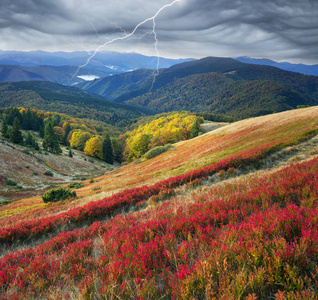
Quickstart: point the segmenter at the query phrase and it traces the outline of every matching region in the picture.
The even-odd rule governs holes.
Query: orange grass
[[[310,130],[318,129],[318,107],[310,107],[310,108],[285,112],[262,117],[245,120],[226,126],[193,139],[175,144],[175,150],[166,152],[161,155],[150,160],[144,161],[138,164],[131,163],[96,179],[96,182],[76,191],[79,198],[71,202],[63,202],[52,205],[43,205],[40,197],[18,201],[0,208],[0,227],[10,226],[22,221],[34,219],[43,216],[49,216],[95,200],[100,192],[100,199],[123,190],[144,185],[149,185],[164,179],[189,172],[211,164],[243,151],[263,146],[270,143],[275,145],[276,149],[296,143],[302,140]],[[94,186],[100,186],[101,190],[93,191]],[[30,207],[27,210],[24,206]],[[7,212],[14,212],[14,215]]]

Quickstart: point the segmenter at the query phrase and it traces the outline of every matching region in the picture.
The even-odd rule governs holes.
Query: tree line
[[[62,122],[61,116],[60,114],[55,114],[44,121],[43,115],[39,114],[38,111],[30,109],[6,108],[8,109],[1,109],[0,113],[2,114],[1,131],[1,135],[14,143],[34,148],[36,150],[41,150],[37,141],[30,132],[30,130],[37,131],[42,139],[42,148],[47,151],[58,154],[62,153],[61,145],[67,146],[72,145],[69,140],[69,135],[73,136],[73,132],[71,126],[68,122]],[[99,136],[93,136],[88,132],[84,132],[84,137],[89,137],[89,142],[83,150],[80,146],[73,145],[77,149],[84,151],[84,149],[86,154],[102,159],[108,163],[113,164],[114,160],[113,147],[108,134],[106,132],[103,139]],[[22,130],[28,131],[25,137],[23,135]],[[69,150],[69,156],[73,157],[71,150]],[[83,140],[86,145],[87,138]],[[63,123],[60,128],[61,123]]]
[[[61,145],[67,146],[84,152],[88,155],[103,160],[111,165],[115,161],[121,162],[126,161],[131,161],[142,156],[151,149],[184,140],[192,138],[200,134],[200,123],[204,122],[203,118],[189,112],[182,112],[164,113],[152,118],[151,121],[141,125],[134,129],[116,137],[111,137],[107,132],[99,133],[96,127],[89,127],[84,124],[76,125],[65,120],[61,114],[55,113],[45,113],[33,109],[15,108],[9,108],[0,110],[2,114],[2,123],[1,130],[2,136],[9,139],[14,143],[31,147],[40,151],[38,141],[31,135],[30,130],[39,131],[39,135],[42,140],[42,148],[46,151],[58,154],[62,152]],[[29,130],[24,137],[21,130]],[[72,156],[72,151],[69,149],[69,156]]]

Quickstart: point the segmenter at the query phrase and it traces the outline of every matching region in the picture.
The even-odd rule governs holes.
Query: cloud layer
[[[162,10],[156,19],[156,31],[159,42],[158,47],[161,55],[171,57],[236,56],[266,57],[278,60],[287,60],[297,62],[318,63],[318,1],[314,0],[182,0]],[[42,50],[55,51],[94,50],[99,46],[133,31],[137,24],[155,15],[161,7],[172,2],[168,0],[147,1],[143,0],[2,0],[0,4],[0,50]],[[100,48],[103,51],[133,51],[155,56],[154,37],[151,33],[154,24],[150,21],[140,27],[134,36]]]

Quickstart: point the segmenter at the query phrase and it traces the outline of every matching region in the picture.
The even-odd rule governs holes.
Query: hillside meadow
[[[190,140],[174,144],[174,148],[150,160],[143,158],[96,178],[93,182],[83,181],[84,187],[76,190],[77,198],[45,205],[40,197],[18,200],[0,207],[0,239],[2,254],[0,261],[0,299],[231,299],[317,299],[318,284],[317,269],[318,238],[317,215],[318,165],[316,137],[318,133],[318,107],[310,107],[237,122],[207,133]],[[279,168],[275,166],[277,158],[287,156],[297,151],[297,147],[308,147],[311,140],[311,153],[305,160]],[[271,161],[270,170],[266,169],[266,163]]]

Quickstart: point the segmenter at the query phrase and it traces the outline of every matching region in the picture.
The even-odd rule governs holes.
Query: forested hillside
[[[139,91],[141,86],[145,85],[146,90],[148,87],[148,80],[153,78],[154,71],[152,70],[141,69],[135,71],[122,74],[115,75],[108,77],[94,80],[93,82],[89,82],[81,83],[75,86],[80,88],[99,95],[109,100],[113,100],[121,96],[134,91]]]
[[[312,100],[298,92],[287,88],[283,85],[274,81],[265,80],[245,81],[241,81],[234,80],[225,75],[216,73],[207,73],[209,74],[192,75],[182,79],[175,80],[174,82],[154,91],[126,101],[126,103],[150,108],[161,111],[182,110],[187,110],[195,112],[211,112],[221,114],[230,115],[237,118],[244,118],[293,109],[300,105],[315,105],[316,101]]]
[[[141,156],[150,150],[153,149],[151,153],[147,154],[149,158],[155,156],[155,150],[159,153],[163,152],[169,149],[169,145],[181,141],[196,137],[200,132],[200,123],[204,122],[203,117],[198,117],[188,112],[181,112],[179,113],[171,113],[158,115],[153,117],[153,120],[143,125],[139,126],[132,131],[128,131],[120,138],[124,140],[124,158],[130,161]],[[161,147],[167,145],[166,149]]]
[[[316,105],[318,100],[318,76],[308,76],[283,70],[273,67],[247,64],[228,58],[207,57],[196,61],[182,63],[160,71],[158,76],[143,77],[140,81],[140,73],[136,72],[121,75],[115,78],[121,78],[119,86],[114,85],[111,78],[98,80],[93,83],[85,84],[84,89],[97,93],[106,98],[113,99],[117,102],[130,104],[149,108],[160,111],[188,110],[194,112],[220,113],[239,118],[243,118],[287,110],[295,108],[299,105]],[[127,82],[123,79],[127,76]]]
[[[17,82],[15,83],[0,83],[0,107],[15,107],[34,108],[39,110],[55,112],[68,114],[73,117],[82,118],[87,118],[102,121],[114,126],[125,126],[129,124],[129,120],[142,116],[153,114],[153,112],[147,108],[143,109],[132,106],[116,103],[99,98],[99,96],[91,94],[78,88],[70,87],[48,82]]]

